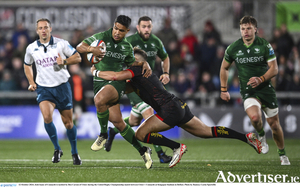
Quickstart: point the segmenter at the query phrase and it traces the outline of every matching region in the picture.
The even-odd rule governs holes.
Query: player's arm
[[[31,91],[35,91],[37,87],[36,83],[34,82],[33,73],[32,65],[26,65],[24,62],[24,72],[26,76],[29,83],[29,85],[28,90]]]
[[[170,79],[169,77],[170,61],[169,57],[167,57],[167,58],[163,60],[161,66],[162,64],[162,68],[163,74],[161,75],[159,80],[164,84],[165,84],[169,83]]]
[[[220,80],[221,88],[221,92],[220,96],[222,100],[224,100],[228,102],[230,100],[230,96],[227,90],[227,86],[228,78],[229,67],[231,66],[231,63],[229,63],[224,59],[223,59],[220,70]]]
[[[144,72],[144,75],[143,76],[147,78],[152,74],[152,70],[148,62],[146,61],[137,61],[137,60],[130,65],[128,66],[142,66],[143,68],[142,67],[142,72]]]
[[[99,77],[106,80],[117,81],[125,80],[133,78],[132,77],[132,75],[130,71],[124,70],[119,72],[107,71],[100,71],[95,68],[95,66],[92,66],[91,68],[91,72],[93,76]]]
[[[273,60],[268,62],[269,69],[268,70],[265,74],[259,77],[251,77],[248,82],[247,85],[251,85],[252,88],[254,88],[258,86],[262,83],[268,80],[269,80],[278,74],[278,69],[277,60],[275,59]]]
[[[56,59],[59,66],[60,65],[69,65],[76,64],[81,62],[81,57],[79,53],[77,52],[71,56],[70,57],[66,59],[62,59],[59,53],[58,54],[58,58]]]

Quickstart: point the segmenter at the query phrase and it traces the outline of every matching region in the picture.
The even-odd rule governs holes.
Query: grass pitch
[[[297,176],[300,178],[300,139],[288,139],[285,141],[287,154],[291,162],[291,166],[281,166],[274,141],[272,139],[268,139],[270,150],[268,154],[257,154],[253,148],[241,141],[228,139],[190,139],[188,140],[178,140],[182,143],[186,144],[188,150],[183,156],[181,161],[173,168],[168,168],[168,164],[161,164],[152,145],[144,144],[151,147],[152,151],[153,166],[149,171],[145,168],[144,163],[138,152],[129,144],[123,140],[115,140],[110,153],[103,150],[96,152],[91,151],[90,147],[94,140],[78,140],[78,146],[79,154],[83,162],[82,166],[74,166],[72,163],[69,141],[65,140],[60,140],[60,145],[64,154],[61,159],[61,162],[54,164],[50,161],[54,150],[50,140],[0,140],[0,183],[40,183],[118,183],[124,182],[133,183],[195,183],[216,182],[220,171],[225,173],[230,172],[236,175],[250,175],[260,173],[263,175],[279,175]],[[172,155],[171,149],[163,148],[167,150],[167,154]]]

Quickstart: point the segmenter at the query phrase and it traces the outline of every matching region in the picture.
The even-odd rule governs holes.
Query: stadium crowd
[[[170,58],[170,83],[165,87],[170,91],[177,93],[180,97],[185,99],[192,98],[195,93],[208,93],[220,90],[219,75],[220,66],[224,55],[225,50],[228,45],[222,41],[222,37],[211,20],[206,20],[201,36],[194,33],[191,28],[186,29],[183,37],[179,38],[177,32],[172,27],[171,19],[166,18],[163,28],[155,33],[162,41]],[[28,84],[23,68],[23,64],[26,48],[37,36],[32,38],[27,30],[23,28],[22,24],[19,24],[15,30],[11,38],[7,38],[4,32],[0,32],[0,91],[10,91],[27,90]],[[277,76],[272,79],[273,84],[277,91],[290,91],[288,92],[300,91],[300,61],[299,57],[300,47],[300,41],[295,41],[287,29],[286,25],[282,24],[280,28],[275,28],[269,41],[273,48],[277,57],[279,72]],[[85,90],[92,90],[92,76],[90,73],[90,64],[85,58],[82,63],[68,67],[71,75],[70,82],[73,88],[74,100],[74,105],[78,104],[84,107],[89,105],[93,105],[93,100],[85,97]],[[84,30],[74,30],[70,38],[66,38],[74,48],[86,37],[96,33],[91,25]],[[231,67],[229,75],[228,90],[230,93],[239,92],[239,84],[236,69]],[[36,102],[20,101],[0,98],[1,105],[27,104],[36,104]],[[279,99],[279,104],[300,104],[300,100],[286,99]],[[156,64],[154,72],[158,75],[162,74],[161,69],[161,60],[157,58]],[[242,99],[237,99],[229,103],[237,106],[242,106]],[[258,36],[265,38],[263,29],[258,29]]]

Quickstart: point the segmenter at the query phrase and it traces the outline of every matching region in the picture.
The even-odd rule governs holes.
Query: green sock
[[[263,128],[259,131],[257,131],[258,135],[260,136],[264,136],[265,134],[265,132]]]
[[[277,151],[280,157],[281,156],[282,156],[286,154],[285,149],[285,148],[281,149],[277,149]]]
[[[100,133],[107,133],[108,122],[109,116],[109,110],[106,111],[101,113],[97,112],[97,116],[101,129]]]
[[[143,146],[140,142],[136,139],[134,130],[128,125],[127,124],[125,128],[121,133],[120,131],[121,136],[131,144],[139,151]]]
[[[157,153],[160,151],[162,151],[162,150],[161,146],[157,145],[153,145],[154,148]]]

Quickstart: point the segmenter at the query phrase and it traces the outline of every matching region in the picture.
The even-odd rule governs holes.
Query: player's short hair
[[[245,24],[252,24],[256,29],[257,27],[257,21],[254,17],[250,16],[244,16],[244,17],[240,19],[240,25]]]
[[[119,15],[115,20],[115,24],[117,22],[121,24],[127,28],[129,28],[131,24],[131,18],[125,15]]]
[[[144,60],[146,61],[147,59],[147,53],[143,50],[137,47],[134,47],[133,51],[134,49],[134,54],[140,55],[143,59]]]
[[[147,16],[144,16],[140,17],[138,21],[138,25],[139,25],[141,21],[151,21],[153,20],[149,17]]]
[[[48,22],[50,27],[51,27],[51,23],[49,19],[45,18],[41,18],[37,20],[36,25],[37,27],[37,25],[40,21],[44,21]]]

